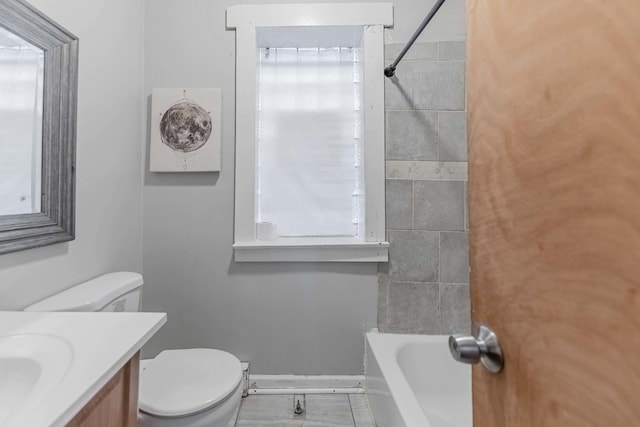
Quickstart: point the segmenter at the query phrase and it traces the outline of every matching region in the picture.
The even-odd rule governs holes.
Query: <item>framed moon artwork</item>
[[[152,109],[150,155],[150,172],[203,172],[220,171],[221,163],[221,90],[212,88],[198,89],[166,88],[157,88],[152,90]]]

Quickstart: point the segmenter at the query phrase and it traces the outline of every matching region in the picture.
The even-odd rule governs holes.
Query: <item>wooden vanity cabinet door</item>
[[[121,370],[112,377],[109,381],[75,417],[69,422],[68,427],[137,427],[138,400],[139,356],[138,352]]]

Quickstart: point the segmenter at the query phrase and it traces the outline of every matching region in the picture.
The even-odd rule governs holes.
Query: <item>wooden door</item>
[[[474,427],[580,426],[619,427],[640,426],[640,0],[467,0],[468,35],[469,195],[472,316],[474,324],[486,324],[497,333],[505,354],[505,369],[499,374],[491,374],[478,365],[473,368]]]

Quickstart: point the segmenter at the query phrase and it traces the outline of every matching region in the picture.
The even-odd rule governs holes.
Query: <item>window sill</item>
[[[365,242],[348,239],[306,239],[286,238],[272,241],[264,241],[242,242],[233,244],[235,262],[388,262],[389,242]]]

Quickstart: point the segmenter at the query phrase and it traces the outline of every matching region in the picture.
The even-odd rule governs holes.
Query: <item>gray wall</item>
[[[354,374],[362,373],[363,330],[376,326],[376,265],[346,264],[236,264],[232,262],[234,134],[234,31],[225,31],[224,10],[232,1],[176,0],[155,0],[146,2],[139,0],[64,0],[60,1],[30,0],[34,5],[80,37],[80,62],[78,120],[76,241],[0,256],[0,309],[18,309],[81,281],[109,271],[126,270],[145,272],[145,309],[168,311],[169,322],[145,350],[148,356],[168,347],[213,346],[231,351],[244,360],[252,360],[255,373]],[[223,91],[223,168],[220,174],[171,175],[140,173],[148,170],[148,139],[142,135],[148,129],[149,95],[153,87],[221,87]],[[464,0],[448,0],[420,40],[465,39]],[[431,5],[418,0],[394,1],[395,27],[384,34],[387,42],[404,42],[409,38]],[[393,236],[392,256],[398,253],[399,236]],[[410,171],[398,181],[412,181]],[[421,304],[433,304],[433,298],[424,298]],[[143,178],[144,182],[144,229],[143,224]],[[386,287],[381,294],[386,303]]]
[[[142,148],[140,142],[142,138],[143,96],[142,89],[143,67],[143,36],[141,25],[143,18],[143,0],[117,0],[103,1],[67,0],[61,1],[29,0],[32,4],[80,38],[79,75],[79,92],[77,134],[76,237],[74,241],[0,256],[0,310],[19,309],[79,282],[109,271],[124,270],[142,271]]]
[[[386,186],[387,236],[390,243],[390,263],[380,265],[379,286],[379,329],[385,332],[443,334],[468,331],[470,319],[469,297],[468,238],[466,215],[466,190],[467,168],[465,95],[465,43],[460,41],[417,43],[397,69],[396,78],[386,81],[386,143],[387,157]],[[385,54],[390,61],[395,57],[402,45],[388,44]]]
[[[144,350],[147,357],[170,347],[210,346],[230,351],[243,360],[251,360],[253,373],[262,374],[360,374],[363,370],[363,331],[377,326],[377,264],[299,263],[234,264],[231,247],[233,239],[234,124],[236,119],[234,110],[235,72],[235,32],[225,30],[225,9],[232,1],[174,0],[147,1],[145,21],[145,94],[149,96],[153,87],[221,87],[223,96],[223,124],[222,169],[221,173],[179,174],[144,173],[144,264],[145,284],[144,309],[168,312],[168,322]],[[430,7],[419,0],[394,1],[395,28],[386,33],[386,40],[402,42],[409,38]],[[464,39],[464,0],[449,0],[424,37],[439,39],[446,37]],[[145,166],[148,172],[148,139]]]

